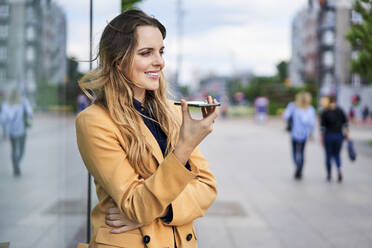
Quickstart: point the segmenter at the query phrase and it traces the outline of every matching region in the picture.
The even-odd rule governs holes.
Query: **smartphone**
[[[189,105],[187,106],[198,107],[212,107],[219,106],[222,104],[218,103],[209,103],[201,101],[187,101],[185,102]],[[179,101],[175,101],[174,104],[177,105],[181,105],[181,102]]]

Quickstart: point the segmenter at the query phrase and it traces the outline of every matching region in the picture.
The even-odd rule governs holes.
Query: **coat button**
[[[192,239],[192,234],[191,233],[187,235],[186,240],[189,241]]]
[[[143,242],[146,244],[148,244],[150,241],[150,237],[147,235],[146,234],[143,238]]]

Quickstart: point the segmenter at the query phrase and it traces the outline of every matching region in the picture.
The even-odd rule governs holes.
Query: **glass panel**
[[[76,142],[75,127],[76,105],[77,97],[81,92],[76,83],[82,75],[78,67],[66,66],[74,61],[69,57],[67,49],[67,18],[66,11],[53,1],[47,1],[43,4],[39,1],[1,1],[0,10],[0,107],[1,124],[0,131],[0,192],[1,196],[0,207],[0,248],[3,242],[10,242],[10,247],[25,248],[33,247],[44,248],[59,248],[76,247],[77,243],[86,241],[87,200],[87,172],[79,154]],[[88,18],[83,25],[89,27]],[[89,42],[81,45],[89,47]]]

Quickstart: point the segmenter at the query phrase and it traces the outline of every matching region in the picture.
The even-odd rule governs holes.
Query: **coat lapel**
[[[157,161],[159,165],[164,159],[161,149],[157,141],[151,132],[147,127],[143,121],[141,120],[140,124],[142,133],[145,137],[147,143],[151,146],[152,150],[152,154],[155,158]]]

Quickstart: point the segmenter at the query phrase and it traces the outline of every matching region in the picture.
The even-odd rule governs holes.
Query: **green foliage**
[[[280,82],[284,83],[286,79],[287,77],[288,79],[288,62],[286,61],[281,61],[278,65],[277,63],[276,69],[277,67],[277,73],[278,73],[277,75],[279,79]]]
[[[180,91],[183,97],[188,97],[190,92],[189,91],[189,87],[186,85],[182,86],[180,86]]]
[[[76,112],[77,106],[77,96],[82,93],[82,92],[78,85],[78,81],[83,75],[78,70],[78,64],[74,58],[69,58],[67,62],[68,66],[67,71],[67,82],[60,84],[52,84],[46,81],[43,81],[37,84],[37,88],[36,92],[35,97],[36,104],[38,109],[43,110],[47,110],[51,107],[60,106],[58,107],[66,106]]]
[[[346,36],[351,45],[354,50],[358,51],[358,55],[357,58],[353,59],[351,63],[351,71],[358,74],[362,77],[367,80],[369,84],[372,84],[372,25],[372,2],[369,0],[357,0],[353,6],[354,11],[361,15],[363,19],[362,23],[352,24],[350,29]]]
[[[136,3],[141,2],[141,0],[121,0],[121,12],[123,12],[133,7]]]
[[[243,92],[244,90],[244,88],[240,80],[238,79],[229,79],[227,85],[227,90],[229,98],[230,99],[235,100],[234,95],[235,97],[235,93],[239,92]]]
[[[37,88],[35,96],[35,99],[37,107],[42,110],[46,110],[49,106],[56,105],[58,104],[58,85],[49,83],[45,81],[43,81],[38,84],[37,83]]]
[[[312,104],[315,108],[317,107],[318,93],[318,87],[314,82],[310,81],[305,82],[304,87],[288,87],[285,85],[285,81],[288,77],[287,72],[288,63],[285,61],[281,61],[277,66],[277,74],[273,76],[255,76],[251,78],[247,86],[243,86],[239,79],[231,79],[228,83],[228,92],[230,99],[233,99],[234,94],[239,91],[244,93],[245,99],[252,103],[256,98],[260,96],[266,96],[269,100],[269,106],[268,110],[270,115],[276,115],[279,109],[285,108],[288,103],[294,100],[297,93],[301,91],[305,91],[309,92],[312,96]]]

